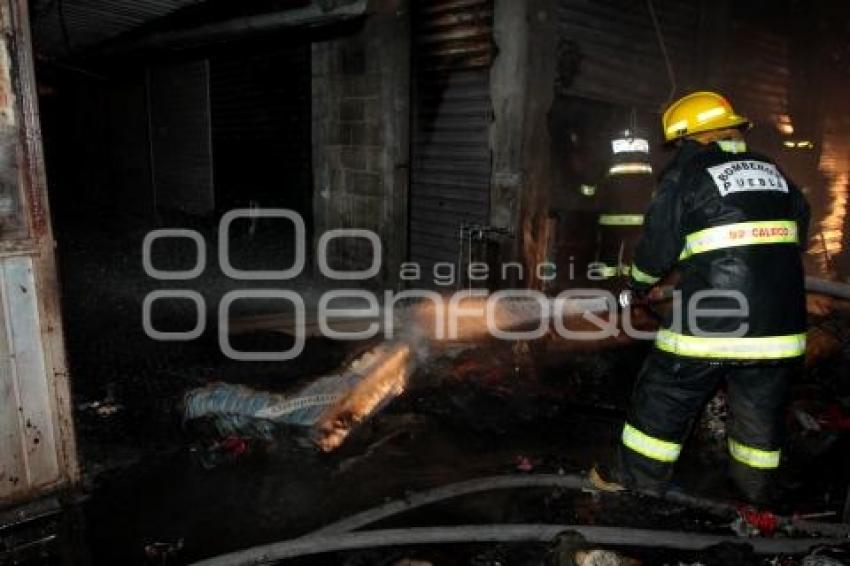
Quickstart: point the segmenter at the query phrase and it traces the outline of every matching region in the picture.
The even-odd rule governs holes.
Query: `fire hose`
[[[835,298],[850,300],[850,284],[843,283],[807,276],[805,279],[805,284],[806,290],[814,293],[818,293],[831,296]]]
[[[385,519],[433,503],[469,494],[492,490],[534,487],[556,487],[579,490],[592,489],[586,478],[573,475],[499,476],[452,484],[412,495],[404,500],[394,501],[352,516],[296,539],[257,546],[197,562],[196,566],[239,566],[263,564],[280,560],[330,552],[392,546],[489,542],[548,542],[562,532],[574,530],[595,544],[699,550],[725,542],[742,542],[740,537],[621,527],[537,524],[474,525],[377,530],[364,532],[350,532]],[[744,538],[757,554],[804,553],[814,546],[847,544],[850,536],[850,525],[806,521],[793,518],[776,517],[779,522],[805,533],[826,535],[834,538]],[[671,502],[704,510],[721,516],[733,516],[740,511],[735,505],[699,498],[680,492],[668,492],[664,498]],[[842,299],[850,299],[850,285],[811,277],[806,277],[806,290]],[[603,310],[608,307],[595,299],[580,299],[569,304],[573,312]],[[663,287],[656,300],[669,299],[673,289]],[[521,305],[515,305],[523,315]]]
[[[333,523],[313,532],[309,536],[350,532],[385,519],[423,506],[453,498],[480,492],[505,489],[532,488],[555,488],[588,491],[596,491],[595,487],[582,475],[536,474],[534,475],[505,475],[485,477],[451,484],[411,495],[402,500],[392,501]],[[669,502],[706,511],[712,514],[732,519],[739,513],[739,505],[697,497],[678,490],[668,490],[661,498]],[[777,517],[778,521],[799,531],[811,534],[850,538],[850,525],[807,521],[795,518]],[[644,494],[653,497],[659,496],[651,494]]]
[[[236,566],[263,564],[274,561],[328,552],[390,546],[486,542],[548,542],[564,531],[578,531],[589,543],[626,546],[659,547],[687,550],[699,550],[725,542],[742,542],[740,537],[619,527],[605,527],[578,525],[477,525],[379,530],[363,532],[350,532],[357,529],[417,508],[460,496],[494,490],[524,488],[556,488],[580,490],[594,490],[587,478],[577,475],[531,475],[494,476],[460,482],[413,494],[402,500],[396,500],[338,521],[297,539],[259,546],[198,562],[197,566]],[[745,539],[758,554],[799,553],[807,552],[812,546],[847,544],[850,536],[850,525],[811,522],[788,518],[779,518],[783,522],[803,532],[825,534],[833,538],[757,538]],[[679,492],[668,492],[665,499],[678,504],[699,508],[715,514],[731,516],[739,512],[735,505],[695,497]]]
[[[805,279],[805,288],[808,292],[826,295],[834,298],[841,299],[850,300],[850,284],[833,281],[807,276]],[[660,287],[657,295],[650,302],[662,302],[671,298],[673,291],[672,287]],[[626,291],[617,298],[621,307],[625,308],[630,306],[632,298]]]
[[[569,531],[577,532],[591,544],[640,547],[661,547],[683,550],[698,551],[723,543],[740,543],[740,539],[732,536],[705,535],[681,532],[583,525],[521,524],[503,524],[499,525],[462,525],[458,526],[392,529],[311,537],[263,545],[197,562],[194,566],[243,566],[267,564],[276,561],[338,551],[432,544],[464,544],[488,542],[514,543],[525,542],[549,543],[559,534]],[[807,553],[813,546],[837,545],[847,541],[825,539],[748,539],[755,553],[765,555]]]

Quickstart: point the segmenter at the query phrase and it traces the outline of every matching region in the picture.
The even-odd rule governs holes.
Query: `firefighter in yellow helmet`
[[[736,113],[727,99],[717,93],[701,91],[690,94],[674,102],[665,112],[662,118],[662,124],[665,141],[672,142],[686,138],[693,138],[699,134],[714,133],[702,139],[742,139],[737,133],[726,132],[730,130],[738,131],[751,125],[748,119]]]
[[[768,503],[772,498],[772,475],[781,462],[782,426],[789,382],[804,354],[806,321],[802,258],[809,221],[809,208],[803,195],[772,160],[748,149],[742,132],[751,125],[721,94],[698,91],[673,103],[662,116],[664,140],[677,146],[676,156],[660,177],[660,184],[645,216],[644,229],[631,266],[629,287],[619,298],[623,306],[642,303],[650,290],[674,268],[679,270],[680,315],[668,314],[657,334],[654,347],[639,374],[621,440],[616,478],[626,487],[651,492],[664,492],[692,423],[723,380],[727,384],[729,412],[727,430],[731,477],[743,496],[754,503]]]

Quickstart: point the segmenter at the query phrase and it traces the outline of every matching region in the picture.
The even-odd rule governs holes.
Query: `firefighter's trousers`
[[[713,395],[723,378],[727,383],[729,412],[727,430],[731,477],[743,496],[756,504],[769,501],[773,473],[779,465],[789,382],[797,367],[797,363],[731,365],[678,357],[653,350],[641,370],[633,393],[631,409],[624,427],[620,449],[620,467],[623,481],[627,487],[653,492],[663,492],[672,476],[673,468],[692,425],[704,405]]]

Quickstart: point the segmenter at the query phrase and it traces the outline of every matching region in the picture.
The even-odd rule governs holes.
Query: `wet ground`
[[[73,228],[59,234],[69,355],[72,370],[85,500],[65,517],[63,537],[74,545],[72,560],[55,564],[180,564],[245,547],[298,536],[347,515],[415,491],[460,480],[503,473],[576,473],[609,458],[616,443],[632,383],[646,348],[642,345],[604,352],[562,353],[538,345],[525,352],[494,343],[443,353],[417,372],[411,390],[355,433],[339,451],[325,455],[282,439],[272,444],[250,444],[244,453],[211,461],[207,453],[211,440],[192,433],[181,423],[179,403],[186,390],[218,379],[263,389],[284,390],[299,380],[336,369],[352,350],[326,340],[309,340],[305,354],[289,363],[236,363],[220,354],[213,327],[195,342],[154,342],[144,335],[140,322],[141,296],[163,285],[146,278],[141,267],[141,231],[129,238],[105,229],[94,233]],[[715,518],[676,506],[624,496],[602,496],[547,489],[469,496],[387,522],[379,526],[528,522],[601,524],[729,533],[728,526]],[[850,447],[846,433],[826,436],[794,431],[787,485],[791,491],[785,506],[794,511],[841,512],[850,471]],[[440,564],[542,564],[548,547],[528,544],[394,549],[337,554],[293,562],[299,564],[390,565],[408,557]],[[717,441],[695,436],[683,457],[677,480],[694,492],[718,498],[732,497],[722,473],[726,458]],[[798,388],[812,407],[850,394],[846,348],[812,369]],[[753,558],[741,553],[712,556],[626,549],[651,563],[750,563]],[[264,234],[243,240],[246,265],[286,255],[285,246]],[[163,327],[185,327],[195,314],[192,303],[177,301],[163,305],[154,320]],[[212,306],[233,285],[212,268],[201,280],[192,282]],[[270,333],[255,333],[240,338],[239,348],[265,350],[288,348],[288,338]],[[172,246],[159,267],[184,268],[192,251]],[[314,293],[317,287],[307,280],[295,283]],[[274,305],[254,304],[250,310],[274,309]]]

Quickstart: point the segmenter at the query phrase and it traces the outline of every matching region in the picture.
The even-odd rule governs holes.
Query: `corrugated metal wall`
[[[775,127],[778,116],[790,114],[789,99],[791,76],[789,60],[789,40],[783,34],[734,21],[727,50],[730,59],[736,54],[745,54],[734,58],[734,64],[721,67],[720,73],[722,86],[734,102],[737,110],[752,119],[767,122]]]
[[[413,93],[414,101],[411,143],[410,233],[410,258],[429,270],[435,262],[456,262],[458,253],[458,233],[461,223],[489,223],[491,155],[489,147],[489,128],[492,118],[489,78],[489,68],[493,55],[493,0],[430,0],[415,3],[413,18]]]
[[[75,439],[59,303],[59,294],[54,253],[55,242],[50,223],[33,58],[28,34],[30,28],[25,0],[0,3],[0,18],[5,26],[0,42],[0,53],[6,72],[0,73],[0,104],[0,131],[15,133],[15,143],[3,148],[13,162],[2,164],[19,175],[1,180],[22,197],[15,224],[26,228],[23,232],[3,230],[0,234],[0,507],[18,501],[33,499],[78,479]]]
[[[108,85],[108,96],[107,101],[108,111],[109,143],[108,154],[110,170],[110,184],[106,198],[98,204],[102,207],[110,204],[117,213],[147,217],[154,211],[154,199],[150,165],[151,151],[149,132],[150,125],[144,76],[143,72],[134,72],[131,76]]]
[[[157,206],[199,215],[211,213],[214,209],[213,179],[209,100],[209,66],[206,60],[151,67],[149,73],[149,97],[151,128],[151,145],[153,180]]]
[[[561,94],[583,97],[658,110],[670,95],[670,82],[647,2],[640,0],[559,0],[557,8],[557,21],[559,37],[559,88]],[[674,0],[653,0],[660,27],[680,89],[691,81],[698,70],[695,64],[698,54],[699,2]]]
[[[156,19],[169,15],[182,8],[200,3],[206,0],[31,0],[32,16],[36,48],[39,52],[58,57],[69,55],[69,50],[82,49],[118,36]]]
[[[310,210],[312,189],[311,136],[311,62],[309,45],[305,44],[270,53],[266,52],[215,57],[211,59],[211,104],[213,145],[215,157],[215,183],[217,206],[220,210],[247,206],[252,199],[265,207],[286,207],[306,214]]]
[[[670,82],[647,0],[559,0],[557,11],[559,39],[559,90],[561,94],[588,98],[659,111],[670,94]],[[701,15],[701,1],[652,0],[659,26],[675,74],[679,97],[695,87],[721,90],[731,98],[740,111],[757,120],[774,120],[777,114],[787,114],[790,79],[788,39],[780,33],[768,30],[756,24],[734,20],[724,23],[723,30],[705,30]],[[723,32],[714,38],[712,48],[700,54],[700,41],[712,42],[712,36],[703,36],[712,32]],[[716,69],[716,77],[700,75],[709,69]],[[701,60],[709,55],[721,59],[712,61]]]
[[[53,396],[47,380],[42,338],[32,258],[23,256],[3,259],[0,263],[0,365],[0,452],[0,501],[17,493],[30,491],[36,487],[55,483],[61,475],[52,411]]]

